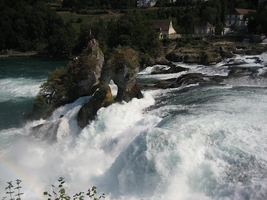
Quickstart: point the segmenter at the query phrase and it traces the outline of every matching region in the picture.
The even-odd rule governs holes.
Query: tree
[[[0,31],[1,35],[0,44],[0,49],[16,49],[22,51],[34,50],[38,48],[38,44],[48,44],[50,45],[49,49],[53,51],[53,53],[58,52],[57,49],[60,48],[64,51],[72,51],[72,44],[75,38],[75,33],[70,25],[65,25],[62,19],[52,10],[46,5],[45,0],[22,0],[18,1],[12,0],[2,0],[0,4],[1,9],[0,24]]]
[[[156,56],[159,52],[161,44],[151,22],[144,17],[140,12],[136,11],[134,12],[130,12],[126,13],[123,17],[116,21],[108,25],[108,29],[110,30],[109,38],[108,42],[110,47],[115,47],[119,45],[125,46],[129,46],[141,53],[147,53],[152,56]]]
[[[231,31],[236,32],[238,31],[238,26],[235,22],[234,24],[231,24],[230,29]]]
[[[266,2],[262,2],[257,12],[252,12],[245,16],[249,21],[248,22],[248,29],[249,33],[256,34],[266,34],[267,36],[267,2],[265,1]]]

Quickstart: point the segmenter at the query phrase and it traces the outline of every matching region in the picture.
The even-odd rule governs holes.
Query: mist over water
[[[99,194],[104,192],[107,199],[150,199],[182,199],[267,199],[267,193],[267,131],[267,92],[264,80],[248,81],[245,76],[241,81],[232,80],[222,85],[192,85],[182,88],[159,90],[143,91],[144,99],[135,99],[128,103],[117,103],[99,110],[97,117],[91,124],[82,129],[77,126],[76,119],[79,107],[91,97],[84,97],[71,104],[58,108],[49,119],[30,122],[20,127],[16,125],[12,128],[1,128],[0,135],[0,189],[0,197],[6,196],[4,189],[7,181],[22,179],[23,199],[45,199],[42,192],[50,190],[51,183],[57,185],[57,180],[60,176],[64,177],[66,191],[71,195],[81,191],[85,191],[95,185]],[[39,124],[56,124],[56,137],[58,142],[52,144],[48,138],[51,134],[44,128],[42,132],[35,136],[31,135],[31,128]],[[200,66],[189,66],[190,70],[211,74],[218,74],[223,75],[227,73],[226,69],[222,66],[225,61],[212,67]],[[39,78],[35,83],[26,81],[34,77],[26,77],[19,86],[30,88],[16,97],[16,91],[10,95],[16,101],[22,97],[27,98],[31,96],[30,90],[35,91]],[[140,79],[153,78],[157,79],[162,77],[149,75],[150,68],[140,73]],[[263,67],[267,62],[266,53],[261,56]],[[258,63],[251,62],[252,66],[259,67]],[[235,59],[248,59],[241,56]]]

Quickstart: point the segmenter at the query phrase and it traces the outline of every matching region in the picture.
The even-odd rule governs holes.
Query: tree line
[[[0,17],[0,49],[4,50],[7,49],[17,49],[21,51],[35,50],[42,47],[43,45],[47,46],[50,53],[54,55],[61,53],[63,51],[71,51],[74,43],[75,33],[69,22],[65,24],[61,18],[52,10],[48,7],[45,1],[31,0],[1,0],[0,3],[1,16]]]
[[[197,2],[192,7],[189,0],[183,0],[178,2],[183,3],[189,3],[185,6],[158,7],[157,9],[125,9],[122,17],[118,19],[101,19],[87,23],[70,21],[64,22],[62,18],[53,10],[47,4],[48,0],[0,0],[0,8],[2,12],[0,18],[0,50],[11,49],[16,49],[22,51],[35,50],[40,51],[44,49],[50,54],[54,56],[65,54],[69,55],[74,52],[79,53],[87,44],[92,38],[96,39],[104,53],[108,53],[113,48],[119,46],[129,46],[139,52],[141,60],[145,62],[149,57],[153,57],[159,55],[161,50],[161,44],[153,27],[149,20],[162,19],[171,19],[177,32],[183,34],[192,34],[196,23],[202,21],[208,21],[215,26],[218,33],[222,31],[225,25],[225,17],[228,12],[237,5],[247,6],[251,4],[253,7],[256,1],[240,0],[210,0],[204,3]],[[248,27],[250,33],[267,34],[266,15],[266,2],[259,6],[258,12],[248,15],[249,23]],[[96,5],[118,3],[121,1],[101,0],[96,1],[80,0],[63,0],[63,6],[67,1],[78,4],[90,6],[94,1]],[[81,23],[77,33],[73,27],[73,23]],[[122,2],[128,2],[130,7],[131,0]],[[165,1],[158,1],[163,3]]]
[[[115,9],[132,8],[137,6],[137,0],[64,0],[62,6],[64,7],[76,9],[95,8],[106,8]],[[178,0],[171,4],[169,0],[157,0],[156,5],[157,7],[176,6],[192,6],[194,5],[203,3],[203,1],[199,0]],[[253,9],[257,9],[258,1],[259,0],[229,0],[229,7],[233,8],[237,7],[240,8]]]

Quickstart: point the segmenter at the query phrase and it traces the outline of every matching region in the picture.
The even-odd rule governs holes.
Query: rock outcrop
[[[79,73],[84,74],[84,78],[78,81],[78,88],[77,86],[78,92],[78,96],[80,97],[81,96],[90,94],[92,86],[98,81],[101,76],[102,70],[104,63],[104,56],[102,52],[98,46],[98,44],[91,44],[83,53],[82,55],[73,61],[70,65],[74,66],[71,71],[69,69],[68,73],[75,74]]]
[[[195,46],[182,47],[175,49],[171,51],[166,54],[166,59],[172,62],[196,63],[207,65],[218,62],[226,58],[230,58],[234,56],[234,54],[251,55],[258,55],[266,51],[267,49],[266,45],[262,45],[257,43],[246,43],[238,42],[220,41],[213,40],[209,41],[205,41],[205,44],[199,44]]]
[[[101,77],[100,76],[99,81],[94,88],[95,92],[89,100],[89,102],[82,106],[78,114],[77,122],[79,126],[83,128],[92,121],[95,117],[98,111],[101,107],[105,107],[109,105],[115,101],[118,102],[124,101],[128,102],[135,98],[142,98],[143,96],[139,86],[135,79],[138,75],[139,69],[138,57],[136,53],[133,49],[125,47],[121,47],[114,50],[109,56],[104,66]],[[110,89],[109,84],[111,80],[117,85],[118,90],[114,100]]]
[[[138,74],[139,70],[138,55],[133,49],[124,47],[115,49],[113,53],[111,53],[105,65],[100,81],[103,84],[107,84],[112,80],[117,85],[118,89],[117,95],[114,100],[119,102],[124,101],[129,102],[133,98],[142,98],[142,94],[139,87],[138,83],[136,82],[136,78]]]
[[[50,73],[48,79],[41,87],[41,89],[35,100],[34,109],[30,117],[32,119],[45,118],[51,115],[56,108],[65,104],[70,103],[82,96],[87,96],[92,95],[88,103],[82,106],[77,118],[79,127],[84,127],[95,118],[97,112],[101,107],[105,107],[116,101],[120,102],[123,101],[129,102],[134,98],[141,98],[143,97],[139,86],[135,79],[139,71],[138,55],[133,49],[126,47],[121,47],[117,48],[111,53],[105,62],[104,56],[96,41],[92,42],[89,42],[88,46],[81,55],[73,59],[68,65],[66,69],[58,69]],[[111,80],[117,85],[118,90],[114,100],[109,84]]]
[[[197,48],[193,49],[184,48],[180,48],[169,53],[166,56],[167,59],[173,62],[196,63],[203,64],[205,64],[206,65],[211,63],[215,63],[220,61],[224,58],[226,57],[233,56],[230,52],[222,48],[215,48],[209,47],[205,49],[199,49]]]
[[[258,67],[252,64],[251,66],[247,65],[249,62],[251,65],[251,61],[247,62],[246,63],[246,59],[241,60],[230,59],[227,63],[223,64],[221,70],[225,73],[219,74],[221,73],[215,74],[211,73],[211,74],[203,72],[197,70],[190,72],[185,73],[180,75],[175,78],[164,79],[158,80],[153,80],[146,82],[141,83],[141,87],[144,89],[156,89],[160,88],[161,89],[185,87],[189,85],[193,85],[198,84],[203,85],[207,84],[212,85],[217,85],[234,84],[239,81],[235,80],[246,81],[247,84],[266,86],[267,84],[267,67],[261,66]],[[254,57],[248,58],[254,61],[255,64],[262,62],[259,57]],[[166,70],[161,69],[160,70],[156,70],[157,74],[164,74]],[[203,67],[207,69],[211,69],[214,67],[212,66]],[[151,74],[154,72],[152,70]]]
[[[98,110],[102,107],[106,107],[113,103],[114,101],[114,99],[110,88],[109,85],[105,84],[107,85],[102,84],[94,94],[89,100],[88,103],[84,104],[78,113],[77,120],[78,125],[83,128],[89,123],[93,120],[94,120]]]

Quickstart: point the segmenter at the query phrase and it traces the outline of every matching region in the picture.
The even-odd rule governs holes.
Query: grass
[[[65,23],[71,22],[74,29],[75,29],[76,33],[79,33],[80,31],[80,27],[82,23],[88,24],[93,20],[94,20],[95,17],[91,15],[85,15],[73,13],[66,11],[64,12],[58,12],[57,14],[62,18]]]

